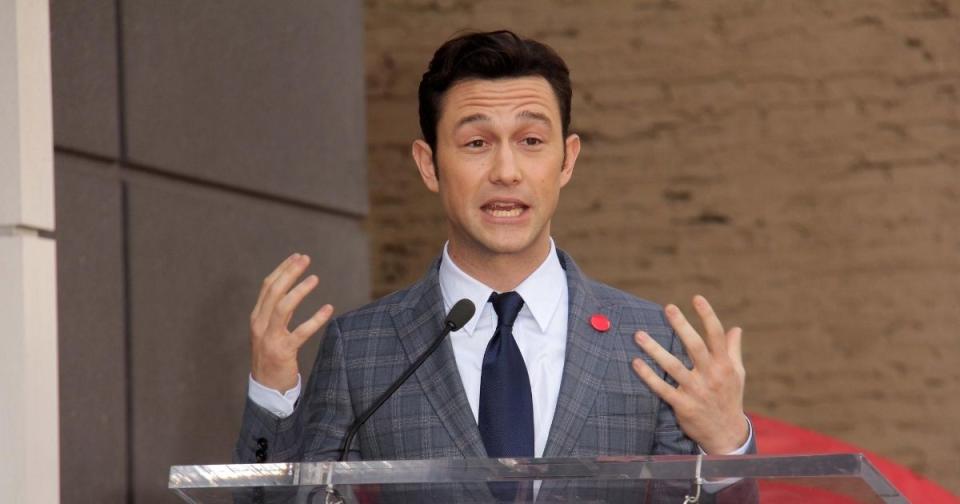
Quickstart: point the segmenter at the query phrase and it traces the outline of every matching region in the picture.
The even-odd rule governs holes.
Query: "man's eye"
[[[484,141],[480,139],[476,139],[471,141],[466,144],[467,147],[476,148],[480,148],[484,146]]]
[[[541,139],[533,137],[528,137],[523,139],[523,143],[528,146],[535,146],[543,143]]]

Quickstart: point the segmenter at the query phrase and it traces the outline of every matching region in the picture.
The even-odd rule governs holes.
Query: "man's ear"
[[[564,147],[565,153],[563,165],[561,168],[561,173],[560,186],[563,187],[568,183],[572,176],[575,164],[581,149],[581,142],[579,136],[575,134],[571,134],[566,138]]]
[[[439,192],[439,186],[438,173],[435,166],[433,152],[430,146],[424,140],[418,139],[413,142],[412,149],[412,155],[417,165],[419,173],[425,186],[432,192]]]

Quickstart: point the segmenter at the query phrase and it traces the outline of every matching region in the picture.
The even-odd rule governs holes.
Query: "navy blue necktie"
[[[482,367],[478,421],[480,433],[489,457],[497,458],[512,457],[534,457],[534,435],[532,397],[529,378],[525,364],[512,332],[513,325],[524,303],[522,297],[514,291],[500,294],[494,293],[489,298],[498,317],[497,327],[485,351]],[[499,482],[488,485],[498,501],[532,501],[532,489],[527,484],[520,486],[510,482]]]
[[[534,439],[532,397],[528,373],[512,332],[513,325],[524,303],[522,297],[514,291],[500,294],[493,293],[490,298],[498,318],[497,328],[485,351],[482,368],[478,420],[479,428],[488,456],[493,458],[512,457],[534,457]]]

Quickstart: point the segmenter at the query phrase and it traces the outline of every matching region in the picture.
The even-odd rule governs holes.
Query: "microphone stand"
[[[341,446],[341,454],[338,460],[341,462],[346,461],[350,446],[359,429],[386,401],[423,363],[429,356],[437,350],[447,335],[457,327],[453,321],[446,320],[443,332],[438,336],[427,350],[417,358],[417,360],[397,379],[393,383],[386,391],[379,396],[372,406],[368,407],[354,422],[348,430],[345,439]]]
[[[340,449],[339,463],[346,461],[352,441],[363,425],[420,366],[424,363],[426,359],[436,351],[447,335],[451,332],[459,329],[473,316],[475,309],[473,303],[466,299],[460,299],[450,311],[444,322],[444,328],[440,335],[433,341],[428,349],[419,356],[413,364],[409,367],[378,397],[376,401],[361,414],[353,423],[348,430]],[[327,484],[325,503],[330,504],[339,504],[343,502],[343,498],[336,491],[333,484]]]

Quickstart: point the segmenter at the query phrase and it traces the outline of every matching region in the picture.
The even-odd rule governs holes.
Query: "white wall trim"
[[[0,0],[0,321],[3,325],[0,338],[0,429],[5,438],[4,456],[0,458],[0,502],[20,504],[57,503],[60,495],[57,331],[56,252],[54,240],[40,235],[42,231],[54,231],[54,187],[49,15],[48,1]]]

